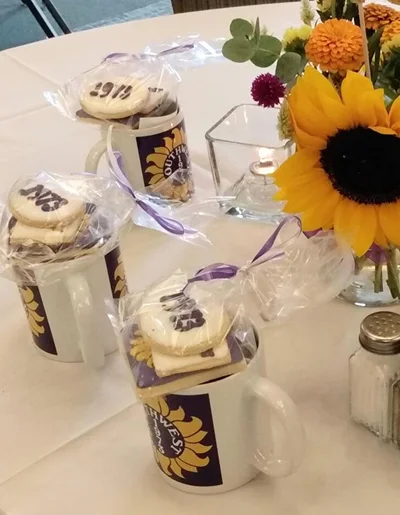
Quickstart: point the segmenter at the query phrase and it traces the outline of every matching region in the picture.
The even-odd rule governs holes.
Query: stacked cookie
[[[110,77],[106,80],[99,81],[83,86],[80,98],[82,111],[78,111],[77,115],[82,118],[92,117],[92,118],[122,123],[134,129],[139,128],[140,118],[149,117],[158,117],[168,115],[177,111],[176,99],[171,98],[166,89],[150,86],[150,77],[137,77],[127,76],[125,77]]]
[[[81,199],[67,193],[55,184],[49,187],[37,182],[32,182],[25,187],[11,193],[8,200],[9,210],[12,216],[8,225],[9,233],[9,245],[12,250],[18,253],[24,252],[28,256],[52,255],[66,249],[80,251],[84,248],[93,247],[94,243],[91,239],[88,228],[91,224],[96,209],[94,205],[86,203]]]
[[[140,343],[131,342],[133,348],[129,355],[133,357],[138,392],[141,397],[160,395],[231,374],[243,369],[245,362],[238,343],[232,332],[232,322],[221,305],[210,297],[193,290],[189,293],[185,293],[184,288],[186,281],[177,284],[176,276],[163,282],[144,296],[143,303],[138,315],[134,334],[140,338]],[[149,360],[151,354],[151,367],[139,358],[145,354]]]

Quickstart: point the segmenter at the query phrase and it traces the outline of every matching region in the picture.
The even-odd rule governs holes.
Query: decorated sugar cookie
[[[154,367],[158,376],[160,377],[164,377],[179,373],[191,372],[213,368],[231,363],[231,357],[226,340],[216,347],[195,355],[187,356],[174,356],[161,353],[153,349],[152,352]]]
[[[139,398],[146,399],[174,392],[239,372],[245,369],[247,365],[241,349],[240,342],[237,338],[233,328],[228,334],[222,345],[214,350],[214,359],[209,350],[201,357],[197,356],[183,357],[171,357],[172,361],[168,361],[168,367],[164,367],[164,362],[158,361],[159,371],[155,369],[156,362],[160,355],[152,350],[150,343],[139,329],[136,323],[124,335],[124,341],[128,360]],[[203,368],[185,372],[177,372],[184,360],[187,366],[188,360],[192,362],[203,363]],[[176,370],[174,374],[162,376],[158,374],[162,370],[172,372],[172,363]],[[222,364],[222,355],[226,360],[226,364]],[[229,352],[226,358],[226,348]],[[215,366],[211,365],[213,359]]]
[[[40,244],[48,246],[55,250],[61,246],[73,243],[76,238],[78,233],[83,230],[86,225],[85,220],[81,219],[74,220],[71,224],[57,227],[37,227],[24,224],[14,219],[14,223],[10,223],[9,240],[11,245],[22,245],[26,246]]]
[[[126,76],[128,77],[116,77],[90,84],[85,87],[80,99],[81,105],[85,112],[97,118],[114,119],[118,119],[130,116],[140,112],[146,105],[150,94],[146,78],[141,79]]]
[[[65,225],[70,223],[76,219],[82,218],[85,212],[85,203],[81,200],[70,197],[62,191],[53,190],[48,187],[38,183],[32,183],[28,186],[10,194],[8,201],[10,211],[15,218],[20,222],[26,225],[41,227],[53,227]]]
[[[201,297],[197,289],[191,290],[187,293],[183,291],[186,281],[182,280],[181,284],[177,284],[177,278],[174,276],[152,289],[144,298],[142,307],[139,313],[139,320],[140,326],[146,338],[150,340],[153,349],[162,353],[177,356],[188,356],[198,354],[218,346],[225,338],[231,326],[231,321],[220,304],[209,296]]]

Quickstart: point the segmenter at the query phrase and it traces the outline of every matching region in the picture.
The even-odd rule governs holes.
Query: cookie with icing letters
[[[199,354],[187,356],[174,356],[161,353],[153,349],[152,352],[154,367],[158,377],[166,377],[174,374],[192,372],[202,370],[206,370],[231,363],[231,356],[226,339],[220,345]]]
[[[66,225],[79,218],[83,217],[85,213],[85,203],[83,200],[70,196],[56,185],[49,187],[39,183],[33,182],[25,187],[13,192],[9,195],[8,202],[9,209],[12,215],[22,224],[39,227],[53,227]]]
[[[97,118],[108,119],[118,119],[130,116],[140,112],[146,105],[150,94],[147,82],[147,78],[127,77],[112,77],[89,84],[85,86],[81,95],[80,102],[82,107],[85,112]]]
[[[215,300],[208,294],[204,294],[200,288],[190,288],[187,292],[183,290],[186,284],[186,279],[182,275],[178,281],[177,276],[173,276],[154,288],[144,296],[142,305],[139,311],[139,324],[144,335],[151,343],[153,349],[162,353],[177,356],[189,356],[199,354],[217,346],[224,340],[231,326],[232,322],[219,302]]]

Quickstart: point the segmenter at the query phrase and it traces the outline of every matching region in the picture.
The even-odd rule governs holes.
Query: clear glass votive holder
[[[278,128],[279,108],[264,108],[257,105],[247,104],[242,104],[233,108],[206,132],[206,137],[211,169],[217,195],[221,197],[220,204],[225,213],[244,218],[249,218],[278,224],[284,216],[282,212],[283,203],[272,199],[277,190],[272,174],[293,152],[293,141],[279,139]]]

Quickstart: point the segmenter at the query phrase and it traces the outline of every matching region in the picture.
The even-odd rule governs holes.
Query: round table
[[[153,462],[150,442],[141,406],[135,401],[122,358],[116,353],[108,357],[102,371],[89,371],[81,364],[64,364],[46,360],[33,348],[17,290],[13,283],[0,279],[0,306],[2,335],[0,348],[0,509],[11,515],[68,515],[72,514],[121,515],[136,513],[191,514],[218,513],[221,509],[230,514],[325,515],[396,512],[400,498],[400,454],[348,419],[347,359],[356,347],[359,322],[369,311],[336,301],[298,314],[280,326],[263,331],[268,377],[288,392],[299,406],[307,434],[307,449],[304,463],[298,472],[288,478],[272,479],[261,476],[241,489],[223,495],[196,497],[176,491],[162,481]],[[43,94],[98,62],[108,53],[117,51],[138,52],[150,43],[170,42],[179,35],[198,34],[205,40],[227,36],[230,20],[236,17],[260,18],[272,33],[281,36],[285,28],[299,23],[299,4],[287,3],[193,13],[139,21],[72,34],[0,53],[2,80],[0,84],[0,192],[4,194],[19,176],[44,170],[59,173],[81,172],[89,148],[99,139],[97,127],[67,120],[45,102]],[[214,247],[198,247],[150,230],[135,228],[122,244],[131,291],[138,291],[180,267],[193,269],[215,261],[242,264],[256,253],[265,234],[258,225],[229,222],[229,235],[220,224],[214,235]],[[224,62],[191,69],[183,73],[179,95],[185,114],[190,150],[197,174],[210,177],[204,132],[234,105],[250,101],[249,86],[258,70],[252,66]]]

